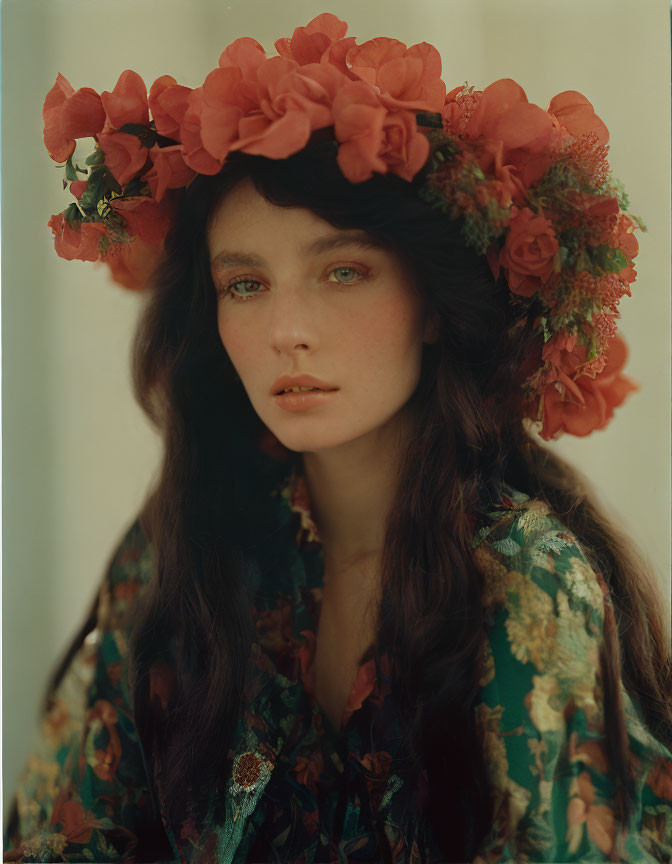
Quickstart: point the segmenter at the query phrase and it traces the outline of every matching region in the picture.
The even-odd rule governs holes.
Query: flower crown
[[[261,44],[249,37],[238,38],[225,49],[201,86],[189,89],[167,74],[157,79],[148,91],[137,72],[123,71],[113,91],[74,90],[60,72],[43,105],[44,141],[51,158],[65,165],[65,181],[76,201],[49,220],[59,257],[106,262],[114,280],[128,289],[142,289],[164,255],[164,240],[175,219],[181,195],[197,174],[215,175],[235,150],[281,160],[304,148],[315,130],[329,130],[340,172],[354,184],[390,172],[410,182],[422,167],[429,167],[418,195],[458,221],[465,244],[485,255],[495,277],[504,271],[512,302],[527,304],[539,335],[539,350],[525,365],[526,414],[546,440],[566,432],[582,436],[608,425],[614,410],[637,385],[620,372],[626,358],[626,345],[617,333],[618,303],[637,276],[632,263],[639,249],[634,229],[647,230],[641,219],[628,213],[629,200],[621,182],[612,178],[607,159],[609,132],[584,95],[568,90],[553,97],[545,110],[529,102],[522,88],[511,79],[499,79],[480,92],[464,84],[446,93],[439,52],[426,41],[412,46],[381,36],[358,45],[355,37],[346,37],[347,23],[326,12],[275,43],[277,56],[267,57]],[[82,168],[72,160],[77,138],[95,139],[95,147]]]

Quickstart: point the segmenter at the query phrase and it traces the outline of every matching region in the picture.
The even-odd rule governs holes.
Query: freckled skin
[[[276,208],[259,195],[249,181],[240,182],[219,205],[207,236],[212,261],[221,250],[235,250],[262,257],[267,265],[252,268],[238,264],[212,274],[219,291],[233,279],[245,284],[236,286],[239,296],[251,290],[256,296],[242,301],[221,293],[218,302],[218,330],[224,346],[243,383],[251,403],[263,422],[288,449],[301,452],[334,448],[367,435],[392,422],[414,392],[420,376],[422,341],[435,341],[436,335],[424,321],[424,302],[409,281],[397,256],[386,251],[349,246],[309,255],[300,252],[301,247],[322,236],[339,231],[305,208]],[[276,405],[269,391],[278,376],[306,372],[339,389],[326,403],[301,412],[289,412]]]

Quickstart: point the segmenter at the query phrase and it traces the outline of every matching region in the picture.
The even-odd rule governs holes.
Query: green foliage
[[[96,149],[86,158],[85,163],[90,166],[99,165],[104,162],[104,153],[102,149],[96,146]]]
[[[88,173],[84,169],[78,168],[80,167],[74,165],[72,161],[72,156],[66,161],[65,169],[66,179],[71,182],[77,181],[80,179],[77,172],[84,174]]]
[[[593,275],[602,275],[606,273],[617,273],[626,267],[628,262],[624,253],[620,250],[612,248],[606,245],[601,245],[592,249]]]
[[[441,113],[427,112],[416,112],[416,121],[418,126],[442,129],[443,123]]]
[[[127,123],[122,126],[119,131],[136,136],[142,145],[148,149],[149,149],[155,145],[157,141],[157,134],[155,130],[150,127],[141,124]]]
[[[74,202],[69,205],[63,213],[65,219],[69,226],[74,229],[82,220],[82,215],[76,203]]]

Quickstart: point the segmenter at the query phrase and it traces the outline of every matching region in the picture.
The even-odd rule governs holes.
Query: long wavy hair
[[[403,716],[406,778],[448,861],[471,859],[492,824],[492,798],[474,711],[485,628],[482,594],[484,578],[471,557],[472,515],[479,510],[479,490],[502,481],[546,502],[580,541],[610,588],[613,610],[607,609],[600,665],[604,688],[607,760],[617,794],[616,816],[623,824],[629,816],[633,783],[619,678],[639,705],[652,732],[672,746],[671,666],[661,618],[662,599],[650,574],[631,546],[597,509],[582,478],[567,464],[534,441],[521,423],[524,358],[539,348],[528,316],[512,303],[503,277],[495,281],[485,259],[464,246],[457,224],[417,198],[422,170],[411,183],[388,174],[354,185],[343,177],[326,142],[316,141],[293,157],[277,161],[237,152],[215,176],[198,176],[184,193],[165,265],[157,272],[134,342],[134,382],[137,400],[163,434],[164,456],[160,477],[142,512],[142,524],[155,550],[155,572],[138,612],[130,644],[132,700],[136,722],[171,819],[204,813],[208,784],[231,770],[228,745],[242,716],[245,671],[255,633],[245,578],[244,543],[274,529],[263,520],[261,503],[285,466],[254,450],[263,428],[220,341],[206,235],[216,206],[241,179],[250,177],[257,191],[277,207],[305,207],[335,227],[363,229],[402,258],[439,322],[440,340],[424,347],[420,382],[412,398],[419,423],[401,464],[398,491],[391,505],[382,562],[383,594],[374,660],[380,674],[382,653],[393,657],[392,686]],[[151,668],[164,663],[176,670],[174,698],[161,712],[151,693]]]

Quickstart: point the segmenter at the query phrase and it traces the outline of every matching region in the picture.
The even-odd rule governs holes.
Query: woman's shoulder
[[[111,630],[122,629],[128,626],[140,596],[150,583],[154,567],[155,552],[140,515],[124,531],[109,560],[98,600],[98,626],[103,630]]]
[[[511,664],[510,671],[526,669],[528,675],[556,674],[563,678],[580,679],[586,669],[597,665],[597,652],[601,642],[606,604],[610,602],[607,586],[601,573],[591,565],[587,552],[580,540],[552,510],[547,501],[532,497],[507,485],[501,485],[496,496],[490,496],[488,508],[483,510],[472,536],[473,560],[483,576],[483,602],[489,635],[489,648],[496,653],[500,666]]]
[[[564,612],[580,615],[584,627],[595,635],[601,631],[604,615],[605,603],[610,602],[607,585],[600,570],[590,562],[588,551],[581,541],[543,499],[531,497],[507,485],[501,485],[496,496],[490,496],[490,505],[483,513],[472,538],[473,558],[485,577],[484,600],[486,607],[534,605],[537,614],[556,617]]]

